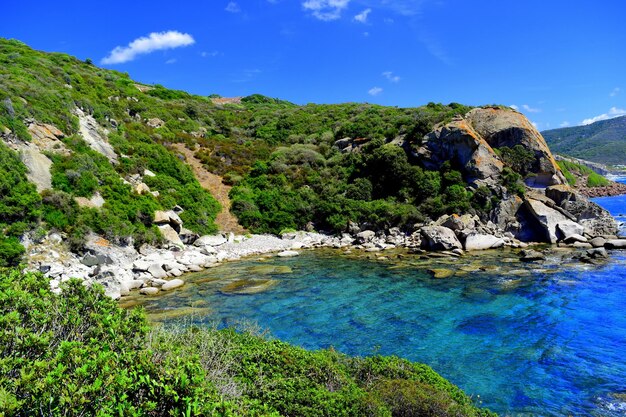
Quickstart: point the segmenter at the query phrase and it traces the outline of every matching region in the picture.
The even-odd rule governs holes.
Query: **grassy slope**
[[[611,165],[626,164],[626,116],[593,123],[589,125],[555,129],[541,132],[553,152],[587,160]]]

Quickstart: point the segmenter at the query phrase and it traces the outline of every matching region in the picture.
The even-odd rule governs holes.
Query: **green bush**
[[[594,172],[593,172],[588,175],[587,180],[587,187],[601,187],[609,185],[609,181],[604,177]]]
[[[113,300],[106,297],[101,286],[88,287],[75,280],[68,281],[59,295],[50,292],[48,280],[39,274],[5,270],[0,273],[0,414],[8,416],[48,415],[52,416],[109,415],[139,416],[204,415],[227,416],[397,416],[405,415],[438,416],[492,416],[490,412],[474,407],[470,398],[427,366],[392,357],[350,358],[331,349],[311,352],[276,340],[269,340],[250,331],[220,330],[190,326],[150,327],[139,310],[121,310]]]

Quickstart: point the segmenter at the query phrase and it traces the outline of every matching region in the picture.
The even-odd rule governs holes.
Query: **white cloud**
[[[138,55],[147,54],[159,50],[164,50],[187,46],[194,44],[196,40],[190,35],[185,33],[181,33],[177,31],[168,31],[166,32],[154,32],[145,37],[141,37],[134,40],[125,47],[118,46],[113,49],[109,55],[101,60],[101,64],[116,64],[128,62],[134,60]]]
[[[517,105],[513,104],[512,103],[509,107],[517,111],[519,110],[519,107]]]
[[[373,9],[369,8],[367,9],[366,9],[360,13],[354,16],[354,20],[361,23],[367,23],[368,16],[371,12],[372,10]]]
[[[400,81],[401,79],[399,76],[395,75],[394,75],[392,71],[386,71],[382,73],[382,76],[386,78],[389,81],[393,83],[396,83]]]
[[[372,96],[376,96],[382,93],[383,91],[383,89],[379,87],[374,87],[369,90],[368,89],[368,94]]]
[[[219,55],[219,53],[218,51],[214,51],[208,52],[204,51],[200,53],[201,57],[205,58],[208,57],[215,57]]]
[[[526,104],[523,104],[522,107],[524,110],[530,113],[537,113],[541,112],[541,109],[535,108],[533,108]]]
[[[303,9],[311,12],[313,16],[322,21],[330,21],[339,19],[343,10],[347,8],[350,0],[305,0],[302,4]]]
[[[531,121],[531,123],[535,128],[535,129],[539,130],[539,124],[537,122]]]
[[[587,125],[598,121],[611,119],[617,117],[626,115],[626,110],[617,108],[618,107],[611,107],[608,112],[591,118],[585,119],[580,123],[583,125]]]
[[[564,127],[568,127],[570,126],[570,122],[568,121],[563,121],[559,126],[563,128]]]
[[[609,95],[610,97],[614,97],[618,95],[620,92],[622,90],[618,87],[617,87],[613,89]]]
[[[164,63],[167,64],[173,64],[177,62],[178,61],[174,58],[168,60]]]
[[[232,13],[237,13],[241,12],[241,9],[239,5],[235,2],[232,2],[232,1],[228,3],[225,9],[225,11]]]

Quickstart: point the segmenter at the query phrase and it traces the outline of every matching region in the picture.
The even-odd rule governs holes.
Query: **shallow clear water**
[[[442,260],[440,267],[459,270],[458,276],[435,280],[427,270],[433,265],[412,257],[387,261],[348,258],[331,251],[314,251],[293,259],[250,260],[221,266],[190,278],[183,290],[160,297],[142,300],[149,311],[160,312],[187,306],[198,300],[206,302],[208,318],[201,319],[225,326],[244,319],[256,322],[278,338],[308,348],[334,348],[350,355],[392,354],[428,364],[491,409],[503,415],[531,415],[552,416],[575,415],[626,416],[626,404],[611,395],[626,392],[626,252],[613,252],[607,265],[595,266],[577,264],[565,265],[559,256],[549,259],[547,264],[521,264],[513,253],[504,251],[466,257],[456,261]],[[219,291],[229,283],[253,276],[277,280],[276,284],[263,293],[250,295],[227,295]],[[626,207],[623,200],[613,208],[603,201],[615,214]]]

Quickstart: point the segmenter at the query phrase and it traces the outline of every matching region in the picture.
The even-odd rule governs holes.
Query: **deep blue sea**
[[[151,299],[145,308],[155,312],[188,306],[195,300],[205,300],[210,314],[204,320],[226,327],[243,319],[254,322],[269,330],[272,336],[311,349],[332,347],[349,355],[391,354],[425,363],[462,388],[478,402],[504,416],[626,416],[626,315],[626,252],[613,252],[605,265],[564,264],[560,256],[554,256],[545,264],[521,264],[513,253],[504,251],[466,257],[440,265],[457,271],[457,276],[436,280],[427,272],[432,265],[413,257],[389,261],[339,256],[333,251],[311,251],[293,259],[251,260],[220,266],[202,274],[199,283],[191,279],[182,291]],[[225,295],[219,291],[232,280],[247,279],[258,274],[267,279],[275,279],[277,284],[265,292],[253,295]],[[616,216],[626,215],[626,196],[596,199]]]

